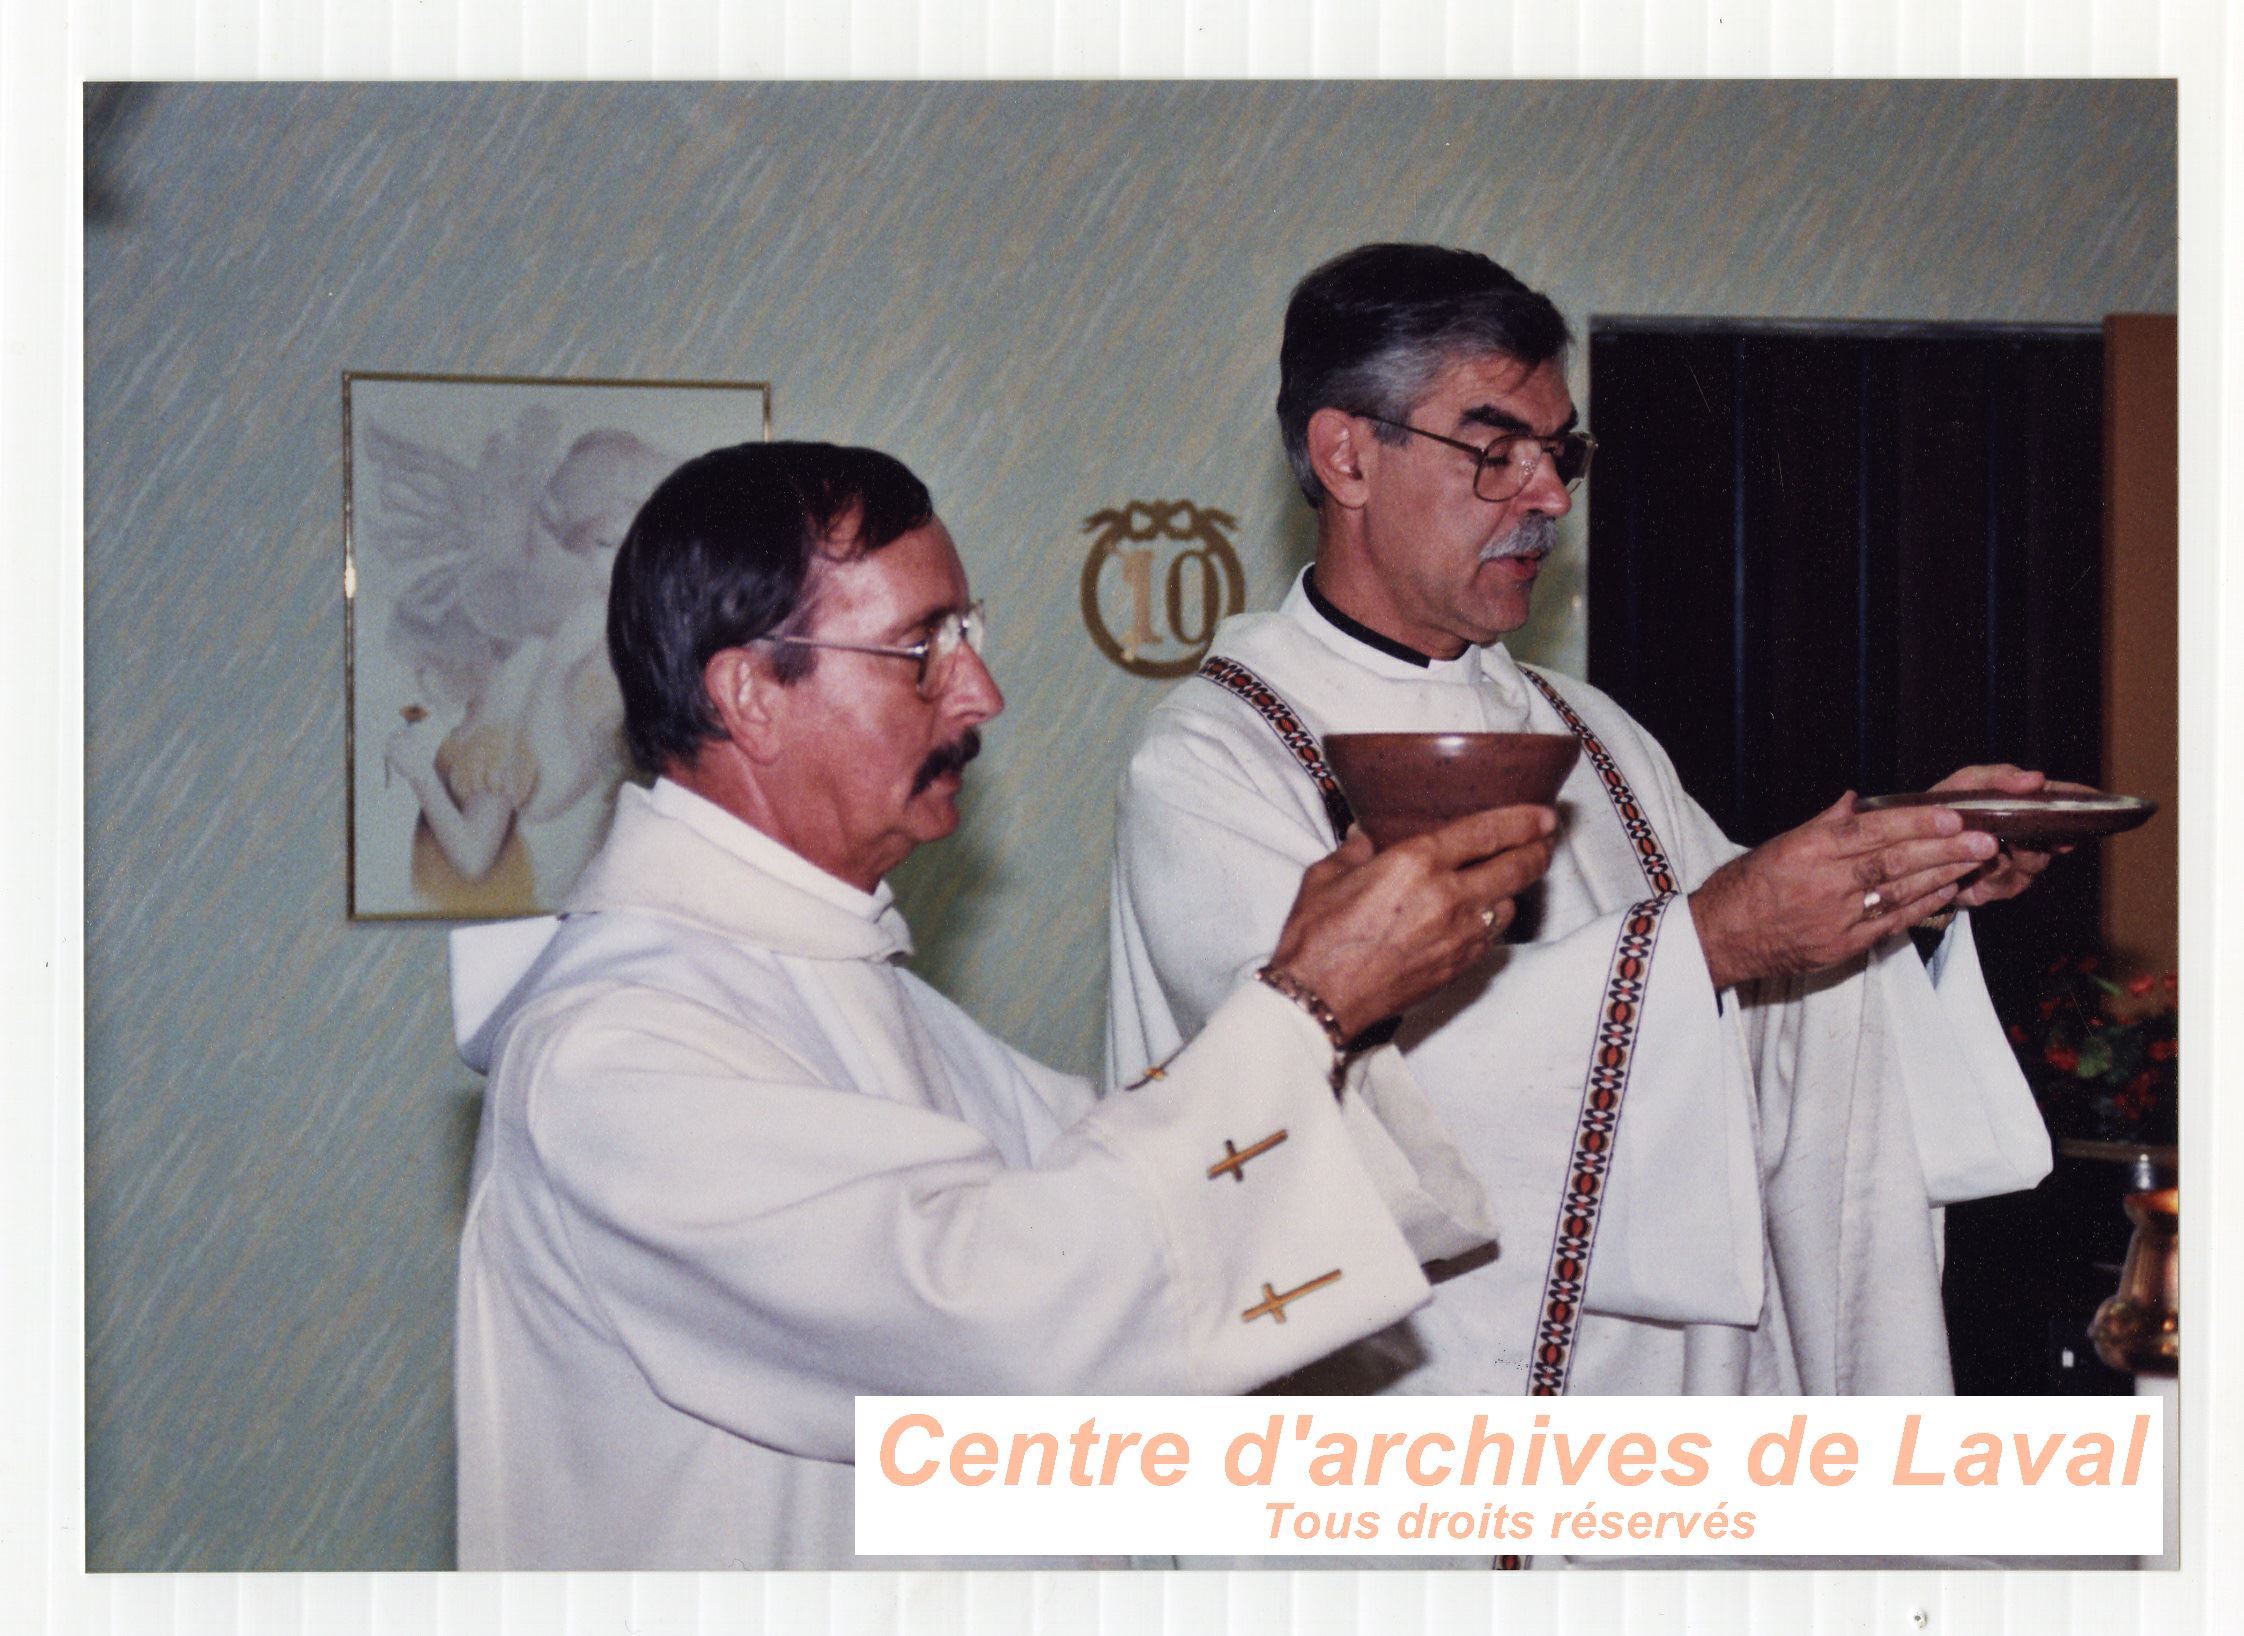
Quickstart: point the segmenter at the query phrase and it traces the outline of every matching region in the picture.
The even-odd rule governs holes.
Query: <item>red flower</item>
[[[2178,977],[2176,973],[2170,972],[2165,974],[2164,980],[2165,986],[2170,993],[2178,992]]]
[[[2178,1051],[2178,1042],[2173,1039],[2158,1039],[2150,1042],[2147,1049],[2149,1057],[2155,1062],[2166,1062],[2174,1059]]]
[[[2143,1098],[2147,1103],[2153,1083],[2153,1072],[2147,1068],[2139,1071],[2128,1083],[2126,1093],[2131,1096]]]
[[[2153,975],[2146,973],[2130,979],[2125,986],[2130,995],[2140,997],[2150,994],[2156,985],[2156,979]]]
[[[2053,995],[2044,998],[2040,1003],[2039,1014],[2045,1020],[2051,1018],[2059,1008],[2062,1002],[2059,996]]]
[[[2013,1023],[2007,1029],[2008,1037],[2014,1045],[2022,1045],[2026,1043],[2027,1037],[2026,1032],[2021,1025]]]
[[[2047,1064],[2064,1073],[2072,1073],[2076,1069],[2078,1061],[2077,1052],[2069,1047],[2053,1044],[2045,1048],[2044,1059]]]
[[[2082,955],[2077,962],[2077,969],[2084,974],[2094,973],[2098,969],[2099,961],[2094,955]]]

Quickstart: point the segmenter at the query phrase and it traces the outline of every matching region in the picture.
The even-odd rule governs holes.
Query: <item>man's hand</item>
[[[1810,972],[1845,961],[1959,900],[1958,882],[1997,857],[1994,837],[1964,828],[1959,814],[1929,806],[1860,813],[1851,790],[1825,812],[1726,864],[1690,895],[1691,909],[1713,982],[1718,989],[1759,978]]]
[[[1546,806],[1515,806],[1478,813],[1376,854],[1361,830],[1352,831],[1342,846],[1307,870],[1270,964],[1294,976],[1325,1000],[1349,1039],[1382,1018],[1397,1014],[1449,982],[1484,955],[1515,915],[1514,896],[1542,875],[1550,863],[1557,814]]]
[[[1996,857],[1961,882],[1955,901],[1956,907],[1972,908],[2014,897],[2026,890],[2057,853],[2072,851],[2070,845],[2043,852],[2006,845],[2001,846]],[[1937,791],[2027,794],[2044,789],[2076,793],[2095,793],[2089,786],[2047,780],[2043,773],[2007,764],[1965,766],[1931,787]]]

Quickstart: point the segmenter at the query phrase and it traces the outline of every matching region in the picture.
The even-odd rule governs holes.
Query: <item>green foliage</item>
[[[2053,1132],[2108,1140],[2171,1143],[2176,1139],[2179,1076],[2175,974],[2136,976],[2122,983],[2101,975],[2095,955],[2061,958],[2048,967],[2049,982],[2031,1026],[2011,1024],[2009,1037]]]

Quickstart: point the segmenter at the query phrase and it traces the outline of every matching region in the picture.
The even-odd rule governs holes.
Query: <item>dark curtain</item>
[[[1752,844],[1811,817],[1840,794],[1920,789],[1965,763],[2009,761],[2100,784],[2101,340],[2098,330],[1604,320],[1591,325],[1589,407],[1599,444],[1590,507],[1588,674],[1640,719],[1673,755],[1685,785],[1737,841]],[[2078,1298],[2051,1281],[2092,1285],[2101,1271],[2032,1237],[2047,1229],[2048,1200],[2039,1194],[1951,1211],[1948,1292],[1960,1389],[2036,1391],[2107,1388],[2079,1335]],[[1974,920],[1990,987],[2007,1020],[2035,1004],[2051,959],[2092,949],[2099,919],[2096,860],[2093,847],[2056,865],[2033,892]]]

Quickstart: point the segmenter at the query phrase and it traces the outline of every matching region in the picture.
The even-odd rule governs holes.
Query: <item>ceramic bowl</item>
[[[1457,732],[1334,734],[1323,741],[1324,752],[1358,820],[1378,848],[1390,846],[1477,811],[1521,803],[1552,804],[1581,751],[1579,741],[1571,734]]]

